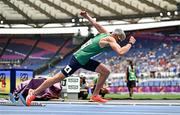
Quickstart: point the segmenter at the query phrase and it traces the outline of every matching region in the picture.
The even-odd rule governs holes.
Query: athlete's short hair
[[[126,36],[125,32],[121,29],[115,29],[113,32],[113,34],[116,34],[122,37],[121,38],[123,41],[126,37]]]

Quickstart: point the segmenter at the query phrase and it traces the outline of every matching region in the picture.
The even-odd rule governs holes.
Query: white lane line
[[[160,105],[164,106],[162,105],[167,106],[180,105],[180,103],[175,103],[177,102],[172,103],[171,101],[171,103],[165,102],[161,103],[163,102],[151,102],[147,103],[139,102],[130,102],[126,103],[122,102],[108,102],[104,104],[95,102],[42,102],[40,103],[49,104],[75,104],[90,105]]]
[[[20,114],[20,113],[24,114],[28,113],[27,114],[35,113],[39,114],[38,113],[44,114],[55,113],[75,113],[73,114],[77,113],[76,114],[80,113],[89,114],[103,114],[101,113],[106,114],[135,114],[140,115],[138,114],[149,115],[168,115],[173,114],[169,112],[167,113],[168,112],[163,112],[159,113],[155,112],[143,111],[145,112],[130,111],[125,112],[119,111],[115,112],[115,111],[110,112],[112,111],[77,111],[79,110],[75,111],[62,111],[64,110],[60,111],[51,111],[53,110],[49,111],[39,111],[23,110],[7,110],[9,111],[5,110],[0,110],[1,114],[3,112],[7,114],[9,113],[7,112],[13,112],[13,114]],[[22,113],[23,112],[25,113]]]

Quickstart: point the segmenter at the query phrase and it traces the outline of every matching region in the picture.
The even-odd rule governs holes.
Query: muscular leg
[[[70,61],[70,64],[65,67],[60,71],[63,73],[58,73],[54,76],[51,78],[49,78],[42,83],[37,89],[33,90],[29,90],[29,93],[27,97],[26,98],[26,105],[29,106],[30,106],[32,101],[34,100],[36,95],[37,95],[44,90],[49,87],[56,83],[61,81],[61,80],[65,78],[65,76],[68,76],[72,74],[78,69],[81,67],[81,66],[75,58],[74,56],[73,56]]]
[[[131,87],[128,86],[129,96],[130,98],[131,96]]]
[[[57,73],[56,75],[50,78],[49,78],[42,83],[39,87],[32,92],[34,95],[37,95],[47,88],[58,82],[59,82],[63,79],[65,78],[64,74],[60,73]]]
[[[39,87],[32,92],[32,94],[36,95],[38,94],[47,88],[58,82],[59,82],[65,78],[65,76],[68,76],[72,74],[81,67],[81,66],[74,56],[73,56],[70,61],[69,65],[65,66],[64,69],[61,70],[62,73],[58,73],[54,76],[50,78],[49,78],[42,83]]]
[[[103,85],[108,77],[110,73],[110,71],[105,65],[101,63],[101,65],[100,63],[98,67],[97,67],[95,71],[100,74],[99,79],[98,77],[98,81],[96,85],[95,89],[93,93],[93,95],[99,95],[99,93],[100,89],[104,86]]]
[[[132,97],[133,93],[133,87],[131,87],[130,90],[130,97]]]
[[[131,87],[129,90],[129,96],[132,97],[132,92],[133,88]]]

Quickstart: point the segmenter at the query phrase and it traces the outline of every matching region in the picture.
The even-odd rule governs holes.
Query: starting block
[[[18,94],[19,98],[17,101],[15,99],[12,93],[10,93],[9,96],[9,100],[6,100],[0,101],[0,106],[27,106],[26,103],[26,102],[23,96],[21,95],[23,94]],[[33,102],[32,101],[31,106],[44,106],[46,105],[38,102]]]

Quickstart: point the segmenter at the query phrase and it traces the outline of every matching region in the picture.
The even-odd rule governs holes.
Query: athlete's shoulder
[[[108,42],[116,42],[116,40],[111,36],[107,36],[106,39]]]

